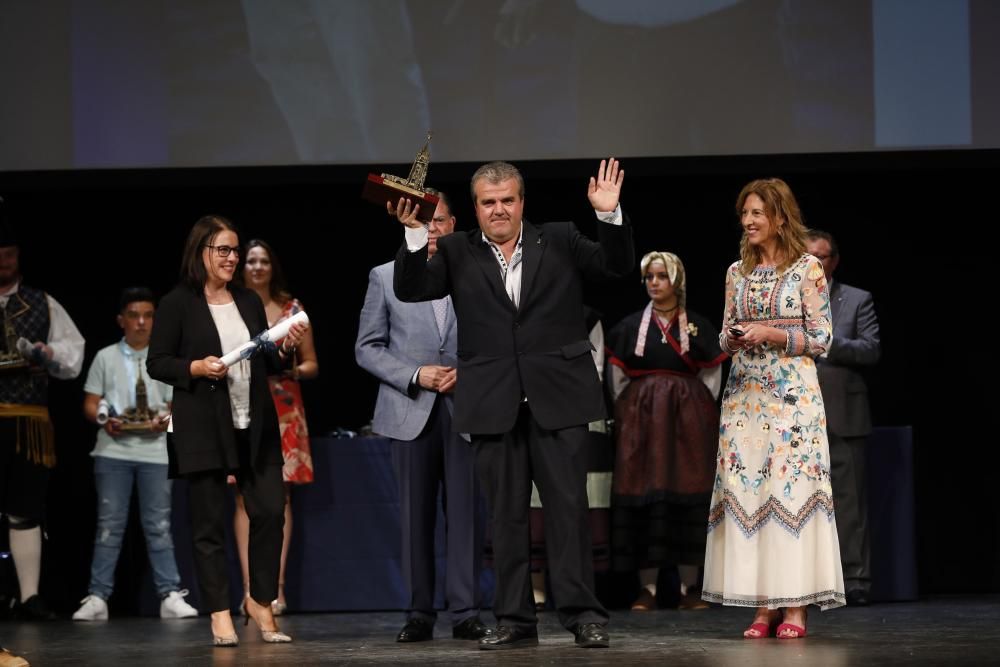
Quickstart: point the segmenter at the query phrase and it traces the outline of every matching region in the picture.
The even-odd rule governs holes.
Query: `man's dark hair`
[[[443,192],[434,188],[425,187],[425,191],[431,194],[436,196],[442,201],[451,213],[452,209],[450,198]]]
[[[153,292],[149,288],[141,286],[127,287],[121,292],[120,301],[120,307],[119,312],[124,313],[129,304],[135,302],[152,302],[155,307],[156,301]]]
[[[807,232],[807,236],[809,240],[824,240],[829,243],[832,257],[839,257],[839,247],[833,235],[823,230],[815,229],[809,229]]]

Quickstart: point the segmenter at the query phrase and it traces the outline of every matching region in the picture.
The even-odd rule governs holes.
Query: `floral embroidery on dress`
[[[726,511],[731,512],[745,534],[750,535],[767,522],[783,516],[779,522],[798,531],[822,505],[831,516],[833,505],[825,428],[826,421],[814,363],[809,355],[826,349],[831,335],[825,277],[819,262],[804,255],[795,265],[780,274],[774,267],[758,267],[747,276],[740,275],[736,263],[731,267],[727,282],[726,327],[757,323],[789,331],[789,350],[767,344],[736,353],[722,401],[719,454],[710,530]]]
[[[788,339],[783,345],[765,344],[736,351],[723,395],[719,431],[719,447],[708,525],[702,599],[730,605],[771,608],[816,604],[825,610],[846,604],[831,486],[825,412],[813,358],[828,348],[831,337],[828,296],[822,267],[817,259],[805,254],[785,272],[761,265],[745,276],[736,262],[727,273],[723,330],[755,323],[784,331]]]

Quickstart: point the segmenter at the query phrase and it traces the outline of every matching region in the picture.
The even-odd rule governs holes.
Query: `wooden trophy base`
[[[120,426],[120,431],[136,434],[149,433],[153,432],[152,422],[148,421],[143,422],[122,422]]]
[[[5,354],[0,357],[0,373],[24,371],[28,370],[30,367],[30,363],[19,354]]]
[[[437,196],[416,189],[400,183],[395,182],[386,177],[369,173],[362,192],[362,198],[384,208],[386,202],[391,202],[394,208],[401,197],[409,199],[415,204],[419,204],[416,219],[424,223],[429,223],[432,218],[439,200]]]

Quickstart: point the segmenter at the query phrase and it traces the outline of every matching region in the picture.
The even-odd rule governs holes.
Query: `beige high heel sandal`
[[[261,634],[263,642],[272,643],[287,643],[293,641],[290,636],[280,631],[275,623],[275,630],[265,630],[261,627]],[[251,597],[245,597],[241,608],[244,614],[244,625],[247,626],[252,616],[249,612],[249,606],[247,602]],[[260,627],[260,623],[254,618],[255,623]]]

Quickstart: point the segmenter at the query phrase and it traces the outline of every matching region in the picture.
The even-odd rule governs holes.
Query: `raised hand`
[[[595,210],[599,212],[612,212],[618,207],[621,188],[625,173],[624,169],[619,169],[619,163],[614,157],[601,161],[596,179],[591,176],[588,187],[588,199]]]
[[[388,215],[394,216],[403,224],[408,227],[415,228],[425,225],[416,219],[420,206],[419,204],[414,205],[412,201],[405,197],[401,197],[394,208],[391,201],[386,201],[386,208]]]

